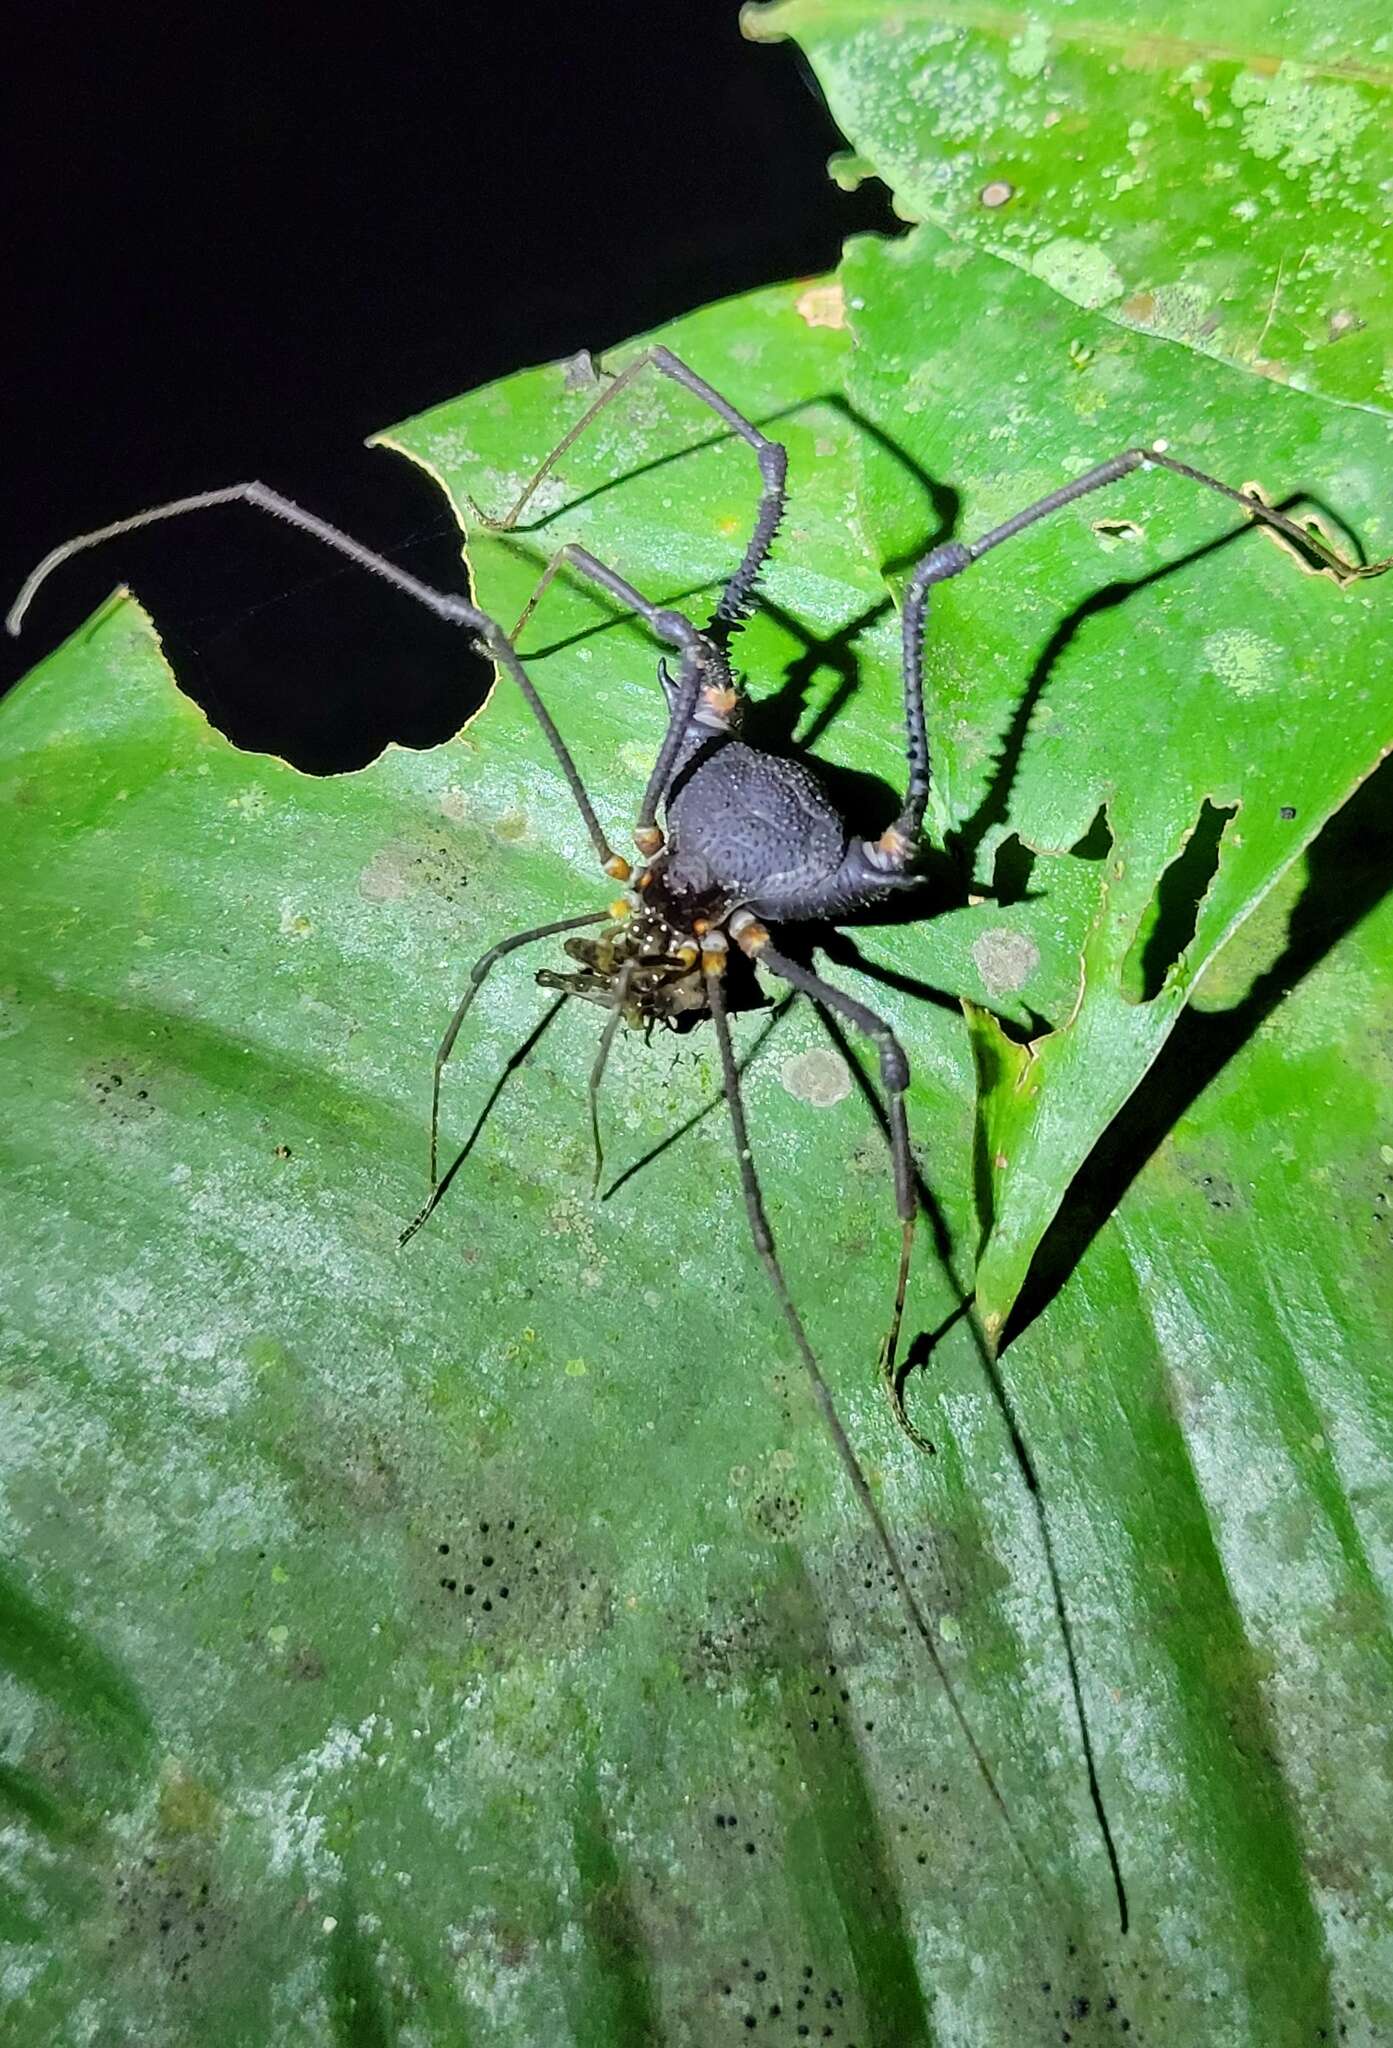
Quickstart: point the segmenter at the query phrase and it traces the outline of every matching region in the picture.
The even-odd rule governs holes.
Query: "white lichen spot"
[[[563,388],[567,391],[590,391],[600,383],[600,376],[589,349],[581,349],[569,358],[564,359],[556,366],[562,374]]]
[[[1218,632],[1204,640],[1203,649],[1211,672],[1237,696],[1246,699],[1273,689],[1279,681],[1282,652],[1277,644],[1247,629],[1233,628]]]
[[[979,935],[971,949],[973,961],[989,994],[996,996],[1017,992],[1024,987],[1040,963],[1040,951],[1034,940],[1026,933],[1007,927],[992,927]]]
[[[816,1108],[827,1108],[845,1099],[852,1089],[851,1077],[844,1060],[828,1049],[818,1048],[785,1059],[780,1069],[780,1079],[786,1090],[797,1099]]]
[[[308,936],[313,929],[312,921],[289,900],[284,900],[281,907],[278,930],[282,936],[297,939]]]
[[[1031,261],[1032,273],[1064,296],[1085,308],[1094,309],[1107,305],[1122,295],[1125,281],[1102,247],[1070,237],[1057,237],[1036,250]]]
[[[603,1282],[604,1263],[596,1237],[591,1207],[577,1196],[570,1195],[562,1197],[552,1204],[547,1215],[548,1226],[556,1235],[577,1240],[583,1262],[579,1278],[581,1285],[594,1289]]]
[[[1024,79],[1034,78],[1045,68],[1049,43],[1049,29],[1043,21],[1031,20],[1022,33],[1011,40],[1006,58],[1007,68],[1014,76]]]
[[[1356,87],[1310,79],[1297,65],[1284,63],[1273,78],[1243,71],[1230,87],[1233,104],[1243,111],[1242,142],[1254,155],[1266,160],[1276,159],[1279,167],[1289,178],[1313,167],[1332,165],[1353,143],[1372,112]]]

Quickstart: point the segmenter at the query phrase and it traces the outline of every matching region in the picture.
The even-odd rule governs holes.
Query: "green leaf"
[[[1066,1186],[1152,1062],[1211,959],[1393,743],[1393,708],[1375,683],[1387,628],[1388,586],[1311,574],[1216,495],[1165,472],[1132,477],[1037,527],[935,594],[927,676],[941,827],[997,902],[938,921],[934,955],[971,1008],[979,1080],[977,1300],[990,1336],[999,1336]],[[1272,502],[1310,491],[1381,553],[1391,537],[1382,484],[1386,430],[1369,416],[1266,385],[1083,315],[1013,268],[973,258],[927,227],[898,244],[860,243],[843,269],[858,340],[848,391],[882,441],[866,441],[862,510],[886,563],[904,559],[916,511],[904,485],[905,460],[956,486],[960,532],[970,540],[1099,460],[1166,429],[1175,455],[1235,485],[1260,480]]]
[[[856,150],[891,187],[902,210],[1031,271],[1076,304],[1304,389],[1387,410],[1393,397],[1393,268],[1387,195],[1393,171],[1390,68],[1385,11],[1375,0],[1303,0],[1276,10],[1268,0],[1242,0],[1221,17],[1193,0],[1131,1],[1089,11],[1055,0],[1020,11],[959,0],[779,0],[744,10],[745,31],[758,40],[793,36],[809,56],[836,120]]]
[[[1068,1244],[1046,1269],[1060,1290],[1005,1358],[1005,1383],[1040,1489],[1029,1489],[962,1304],[975,1234],[973,1060],[955,997],[993,998],[969,965],[994,904],[859,937],[880,978],[834,969],[902,1033],[916,1067],[910,1119],[942,1228],[914,1278],[914,1328],[952,1323],[914,1400],[940,1456],[915,1455],[889,1420],[872,1371],[897,1240],[883,1143],[807,1008],[739,1018],[754,1141],[794,1291],[1049,1899],[1029,1882],[921,1660],[800,1382],[748,1238],[720,1111],[710,1036],[618,1043],[604,1103],[612,1175],[655,1155],[592,1206],[584,1093],[599,1020],[575,1004],[533,1041],[431,1225],[398,1253],[394,1234],[421,1200],[431,1052],[472,960],[506,931],[608,894],[549,756],[505,684],[455,743],[324,782],[229,747],[173,687],[138,608],[111,605],[0,707],[0,1090],[19,1111],[0,1134],[6,1540],[53,1641],[92,1647],[61,1687],[32,1661],[11,1671],[4,1763],[23,1777],[4,1865],[25,1924],[3,1982],[25,2039],[104,2030],[149,2041],[586,2043],[784,2039],[996,2044],[1129,2019],[1133,2036],[1270,2045],[1391,2020],[1373,1903],[1387,1890],[1389,1769],[1375,1741],[1388,1681],[1384,1221],[1390,920],[1371,917],[1249,1045],[1241,1002],[1228,1066],[1072,1267]],[[813,729],[857,805],[893,806],[902,776],[895,627],[879,564],[937,529],[948,486],[988,490],[980,464],[933,463],[933,485],[879,444],[832,291],[773,290],[692,316],[662,337],[790,443],[794,492],[760,625],[742,641],[765,735]],[[480,599],[508,616],[559,539],[582,534],[659,599],[713,591],[749,524],[754,465],[683,399],[654,384],[567,456],[541,531],[469,546]],[[661,722],[652,643],[560,579],[522,644],[616,834],[631,816]],[[589,397],[580,364],[510,378],[390,437],[494,511]],[[447,1075],[445,1139],[461,1140],[546,1006],[531,980],[545,947],[489,981]],[[1051,602],[1026,541],[995,631],[955,657],[991,680],[984,736]],[[1055,1002],[1094,873],[1082,855],[1041,906],[1039,987],[995,997],[1007,1020]],[[1069,1611],[1095,1761],[1131,1897],[1133,1934],[1120,1942],[1060,1634]],[[1295,606],[1361,621],[1359,606],[1250,535],[1225,553]],[[1147,546],[1169,565],[1209,515],[1148,479]],[[1347,918],[1362,893],[1310,851],[1309,918]],[[992,741],[949,762],[944,822],[971,817]],[[1056,621],[1099,581],[1086,517],[1054,605]],[[1360,448],[1341,442],[1340,510],[1365,517]],[[1257,970],[1240,962],[1219,985],[1239,1000]],[[105,1742],[69,1783],[74,1741]],[[1299,464],[1329,453],[1323,412]]]

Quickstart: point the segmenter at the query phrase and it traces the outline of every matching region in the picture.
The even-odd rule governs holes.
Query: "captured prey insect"
[[[908,1429],[894,1370],[919,1200],[906,1111],[910,1062],[883,1018],[794,955],[783,934],[847,922],[922,885],[917,864],[931,782],[923,678],[926,619],[932,590],[1031,525],[1140,469],[1155,466],[1220,494],[1285,537],[1306,558],[1322,549],[1309,532],[1257,498],[1154,449],[1132,447],[1043,497],[970,543],[948,542],[926,554],[910,576],[902,611],[902,666],[907,768],[904,802],[892,826],[873,838],[856,833],[805,759],[760,751],[739,736],[744,697],[728,656],[731,639],[754,609],[756,585],[785,511],[787,453],[670,350],[654,346],[630,363],[576,421],[494,526],[512,528],[546,475],[591,423],[647,370],[665,377],[712,411],[754,454],[761,486],[753,531],[705,626],[646,596],[613,567],[573,542],[555,552],[512,633],[460,595],[431,587],[260,482],[237,483],[152,507],[55,548],[29,577],[7,621],[12,633],[50,571],[77,552],[154,522],[236,502],[273,514],[314,537],[465,631],[522,693],[566,781],[603,874],[625,891],[619,901],[504,936],[477,962],[436,1054],[432,1084],[429,1199],[402,1241],[429,1217],[446,1185],[437,1172],[441,1078],[473,999],[497,963],[521,947],[563,934],[572,970],[538,975],[543,984],[598,1003],[607,1013],[590,1082],[592,1120],[604,1065],[620,1025],[684,1027],[709,1020],[715,1034],[742,1193],[752,1239],[850,1486],[876,1538],[903,1609],[939,1679],[986,1788],[1028,1865],[991,1769],[949,1679],[933,1632],[838,1412],[776,1252],[753,1159],[729,1021],[729,978],[736,961],[749,960],[863,1034],[878,1054],[901,1248],[880,1366],[901,1424]],[[645,622],[673,659],[657,662],[666,721],[633,827],[637,866],[612,847],[571,754],[516,650],[517,633],[562,567],[592,583]]]

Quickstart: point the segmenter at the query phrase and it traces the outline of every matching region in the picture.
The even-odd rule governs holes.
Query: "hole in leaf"
[[[1070,855],[1075,858],[1093,861],[1101,861],[1106,859],[1112,848],[1114,841],[1107,817],[1106,806],[1101,806],[1084,836],[1069,848]]]
[[[1200,907],[1218,871],[1222,838],[1237,809],[1237,804],[1221,809],[1205,798],[1195,824],[1176,858],[1165,869],[1123,964],[1121,978],[1124,997],[1132,1003],[1154,1001],[1194,938]]]
[[[1009,907],[1027,900],[1036,856],[1013,832],[1000,843],[996,851],[993,868],[992,889],[998,907]]]

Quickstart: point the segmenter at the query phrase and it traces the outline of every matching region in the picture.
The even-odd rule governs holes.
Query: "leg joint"
[[[920,564],[913,577],[911,588],[916,594],[933,584],[961,573],[972,564],[974,558],[970,549],[962,543],[951,542],[934,549]]]
[[[908,1088],[910,1077],[909,1062],[903,1048],[892,1033],[879,1034],[881,1078],[886,1089],[894,1093],[902,1093]]]
[[[704,640],[700,630],[684,615],[672,609],[660,608],[653,613],[651,622],[654,630],[660,637],[684,651],[699,648]]]

